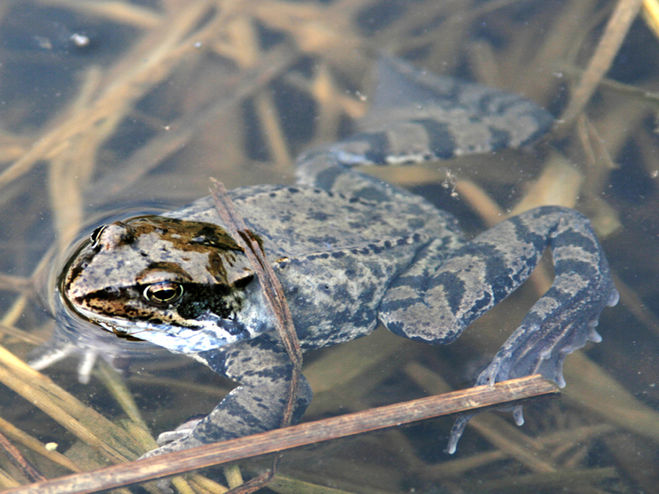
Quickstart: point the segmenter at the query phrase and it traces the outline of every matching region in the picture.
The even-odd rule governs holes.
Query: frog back
[[[416,196],[418,200],[403,204],[377,198],[350,197],[307,186],[262,185],[237,188],[229,192],[236,208],[250,229],[259,236],[266,253],[273,261],[282,258],[298,258],[325,252],[331,252],[379,243],[406,245],[407,250],[413,250],[442,231],[458,232],[453,220],[447,215],[438,215],[438,210]],[[186,220],[214,223],[226,228],[218,214],[211,197],[205,197],[182,209],[166,214],[169,217]]]

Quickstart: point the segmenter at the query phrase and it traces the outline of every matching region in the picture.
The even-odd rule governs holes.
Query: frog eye
[[[92,248],[96,248],[98,245],[98,243],[103,232],[106,228],[106,224],[98,227],[92,232],[90,236],[91,246]]]
[[[183,294],[183,286],[179,283],[167,281],[163,281],[155,283],[146,286],[143,292],[143,296],[147,301],[158,304],[172,304],[179,300]]]

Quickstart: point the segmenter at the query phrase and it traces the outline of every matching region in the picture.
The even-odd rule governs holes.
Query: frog
[[[528,278],[547,248],[551,251],[555,274],[551,287],[536,302],[475,381],[478,386],[538,373],[565,387],[562,368],[565,357],[590,342],[602,341],[596,329],[601,312],[619,301],[606,256],[586,216],[565,206],[541,206],[507,219],[468,240],[455,217],[417,194],[365,173],[368,166],[392,166],[440,161],[462,155],[529,146],[552,127],[554,120],[550,113],[524,97],[475,83],[431,74],[397,58],[380,57],[372,108],[362,120],[358,131],[345,139],[305,151],[296,159],[296,184],[242,186],[227,192],[233,205],[259,243],[282,286],[303,353],[370,335],[380,324],[401,337],[433,344],[453,343],[471,323],[515,291]],[[66,307],[77,316],[121,337],[151,342],[174,353],[187,355],[237,384],[211,412],[159,437],[159,446],[146,457],[274,429],[281,425],[290,392],[294,392],[294,421],[299,421],[312,398],[312,389],[302,374],[290,391],[294,367],[280,339],[253,267],[221,218],[211,197],[202,198],[179,210],[118,220],[98,227],[77,248],[63,268],[57,287]],[[470,416],[459,418],[450,434],[448,452],[453,453]],[[515,421],[523,422],[521,407],[516,406]]]

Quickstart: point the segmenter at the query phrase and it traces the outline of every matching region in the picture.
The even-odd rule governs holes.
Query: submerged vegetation
[[[0,312],[0,431],[33,467],[22,467],[0,454],[0,489],[130,460],[154,446],[152,436],[196,414],[206,412],[232,386],[186,358],[131,359],[131,353],[111,361],[115,367],[128,369],[121,375],[105,362],[82,362],[93,373],[90,385],[78,384],[78,357],[61,360],[43,375],[22,364],[32,350],[50,339],[55,323],[42,311],[36,292],[58,254],[91,227],[90,218],[138,209],[177,206],[208,193],[210,175],[231,186],[268,182],[293,182],[293,159],[303,149],[344,135],[368,107],[370,82],[366,75],[380,52],[397,55],[433,72],[454,75],[526,95],[558,116],[555,131],[535,152],[506,152],[423,167],[378,170],[386,179],[410,187],[457,215],[465,228],[476,231],[507,216],[545,203],[575,207],[591,218],[608,253],[622,303],[604,313],[598,329],[605,342],[566,359],[566,386],[560,398],[527,405],[527,425],[516,429],[509,417],[481,413],[465,436],[457,457],[442,452],[452,419],[448,418],[287,452],[269,489],[276,492],[552,492],[560,488],[576,492],[651,492],[658,480],[654,464],[659,436],[656,353],[659,332],[656,253],[658,232],[657,135],[659,52],[655,1],[409,1],[346,0],[314,1],[160,0],[97,2],[34,0],[0,4],[0,63],[4,74],[0,90]],[[546,285],[551,273],[539,269],[521,293],[477,323],[454,346],[436,348],[403,340],[384,332],[305,357],[305,370],[316,396],[304,419],[310,420],[467,386]],[[222,488],[196,474],[187,480],[199,492],[217,492]],[[261,472],[270,464],[262,459],[240,463],[246,478]],[[226,469],[226,484],[240,484],[240,473]]]

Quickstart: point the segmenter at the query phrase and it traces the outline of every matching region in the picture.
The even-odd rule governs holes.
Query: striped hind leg
[[[436,343],[447,343],[455,340],[470,323],[513,292],[531,273],[545,249],[549,246],[553,258],[555,277],[552,286],[532,307],[519,326],[501,347],[492,361],[476,380],[478,385],[539,373],[563,386],[562,365],[566,355],[584,346],[587,341],[599,342],[601,338],[595,329],[602,309],[617,304],[618,294],[613,284],[605,256],[586,218],[573,210],[552,205],[531,210],[501,223],[468,242],[439,265],[433,266],[434,260],[421,258],[391,285],[380,307],[380,319],[391,330],[408,338]],[[459,419],[452,433],[448,451],[453,452],[469,417]],[[515,418],[518,423],[522,423],[521,407],[516,407]]]

